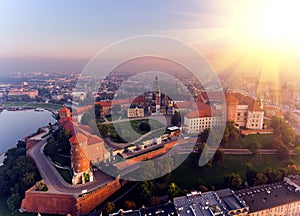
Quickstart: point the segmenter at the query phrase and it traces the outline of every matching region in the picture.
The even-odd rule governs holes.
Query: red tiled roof
[[[194,110],[196,111],[191,111],[187,113],[186,117],[189,118],[197,118],[206,117],[210,117],[212,116],[211,111],[212,110]]]
[[[134,98],[132,103],[144,103],[145,102],[145,98],[141,96],[137,96],[139,97]]]
[[[77,133],[69,139],[69,142],[73,144],[77,144],[87,141],[88,138],[84,135],[80,133]]]
[[[61,113],[69,113],[70,111],[71,110],[65,107],[62,108],[58,111]]]
[[[238,101],[238,104],[241,105],[248,105],[252,104],[255,100],[255,99],[249,96],[246,96],[239,93],[228,93],[235,97]]]
[[[262,112],[263,111],[259,105],[255,100],[250,106],[249,104],[249,110],[252,111]]]
[[[88,145],[89,145],[100,143],[104,141],[99,137],[95,135],[90,135],[92,136],[88,137]]]

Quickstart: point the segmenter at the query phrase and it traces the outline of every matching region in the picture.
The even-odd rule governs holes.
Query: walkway
[[[113,181],[112,177],[106,174],[99,171],[95,173],[95,179],[93,182],[87,183],[83,185],[78,185],[74,186],[70,184],[66,183],[62,177],[43,152],[44,147],[47,139],[50,135],[45,138],[33,147],[27,151],[28,154],[34,161],[43,179],[49,190],[47,191],[50,192],[68,194],[77,195],[81,194],[83,190],[90,191],[96,189],[101,186]]]

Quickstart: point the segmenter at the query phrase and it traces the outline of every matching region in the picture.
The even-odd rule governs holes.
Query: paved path
[[[154,133],[161,130],[165,129],[165,127],[161,127],[163,128],[159,128],[151,131],[141,136],[133,142],[129,143],[132,144],[137,144],[135,143],[139,142],[145,138],[153,133]]]
[[[50,192],[69,194],[77,195],[81,194],[83,190],[91,191],[107,183],[112,182],[113,178],[106,174],[101,172],[95,172],[95,179],[93,182],[87,183],[83,185],[78,185],[74,186],[65,182],[61,175],[58,172],[43,152],[43,149],[46,144],[47,137],[30,149],[28,151],[29,156],[33,159],[42,177]]]

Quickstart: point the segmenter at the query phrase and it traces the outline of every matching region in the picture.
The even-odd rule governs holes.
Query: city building
[[[176,216],[178,215],[177,212],[173,203],[169,201],[169,202],[165,204],[152,207],[142,207],[141,209],[137,210],[126,210],[120,209],[118,212],[114,213],[108,215],[111,216]]]
[[[132,107],[128,108],[127,115],[128,115],[128,119],[129,118],[144,117],[144,109],[143,107],[139,107],[135,106],[136,107]]]
[[[220,191],[200,193],[196,191],[191,193],[184,196],[174,198],[174,204],[177,211],[178,215],[183,216],[199,216],[236,215],[242,216],[243,215],[248,215],[249,208],[246,203],[231,190],[229,189],[225,189]]]
[[[237,191],[238,196],[244,200],[249,207],[249,215],[252,216],[296,216],[300,215],[300,205],[299,178],[297,179],[284,178],[284,181],[277,183],[262,185],[249,188]]]
[[[204,110],[199,110],[191,111],[186,114],[184,118],[184,127],[187,133],[197,133],[201,132],[206,129],[219,126],[222,122],[222,120],[221,116],[215,115],[217,116],[213,116],[211,110],[212,109],[206,109]]]
[[[227,113],[227,121],[234,121],[237,127],[239,127],[249,129],[259,130],[263,129],[263,127],[264,111],[256,101],[255,99],[249,96],[245,96],[239,93],[227,93],[226,95]]]

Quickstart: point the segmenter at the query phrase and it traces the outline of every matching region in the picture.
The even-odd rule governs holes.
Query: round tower
[[[77,133],[69,139],[71,146],[70,155],[71,153],[71,166],[73,170],[73,174],[74,174],[72,181],[73,185],[75,185],[79,183],[85,183],[85,178],[84,173],[89,174],[90,172],[90,161],[89,159],[83,150],[83,146],[88,144],[87,143],[88,138],[85,136],[79,133]]]

